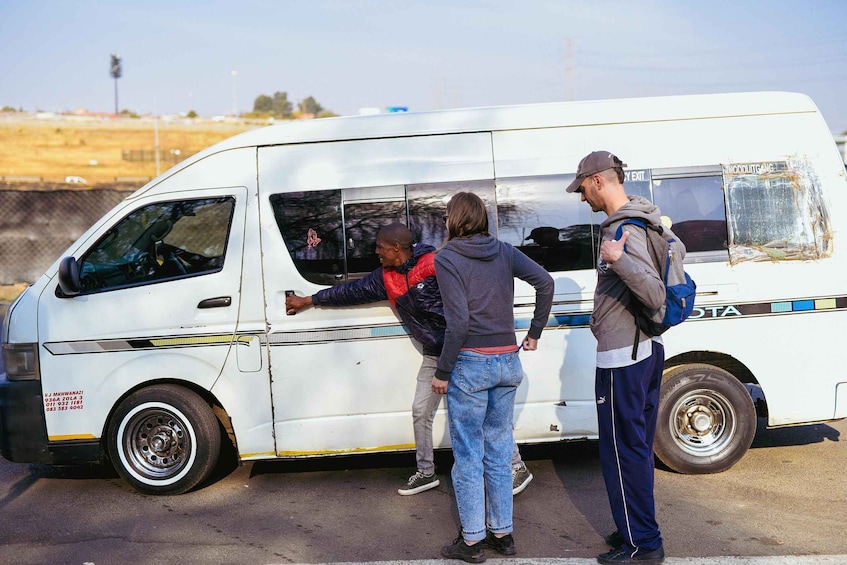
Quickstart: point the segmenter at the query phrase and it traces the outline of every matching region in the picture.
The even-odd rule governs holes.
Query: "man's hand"
[[[446,394],[449,382],[444,380],[438,379],[437,377],[433,377],[432,382],[432,389],[433,393],[440,394]]]
[[[624,231],[619,240],[606,240],[601,244],[600,253],[601,259],[607,263],[614,263],[619,259],[624,252],[624,246],[630,234],[628,231]]]
[[[311,296],[302,297],[293,294],[286,296],[286,314],[293,315],[303,309],[312,305],[313,303]]]

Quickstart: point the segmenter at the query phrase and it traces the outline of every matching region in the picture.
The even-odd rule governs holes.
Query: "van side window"
[[[96,292],[216,272],[222,270],[235,200],[230,197],[157,203],[135,210],[113,227],[80,261],[81,288],[83,293]]]
[[[448,234],[445,221],[446,205],[452,195],[460,191],[471,192],[479,196],[485,204],[488,214],[490,231],[496,234],[497,224],[497,211],[495,203],[494,182],[490,180],[480,180],[443,183],[428,183],[407,185],[406,189],[409,209],[409,227],[418,242],[428,244],[440,249],[446,240]]]
[[[333,285],[364,276],[381,265],[375,251],[376,236],[380,228],[392,222],[407,223],[405,188],[400,186],[365,187],[276,194],[270,196],[270,201],[278,227],[291,257],[299,273],[308,281],[323,285]]]
[[[362,187],[343,189],[342,194],[344,229],[347,280],[361,278],[379,267],[380,263],[375,251],[376,236],[381,228],[391,223],[398,222],[407,226],[405,192],[404,185],[394,186]]]
[[[345,279],[343,222],[340,190],[322,190],[309,192],[295,192],[271,195],[270,200],[276,221],[289,253],[297,269],[306,280],[317,284],[330,285],[341,282]]]
[[[482,198],[488,208],[491,225],[496,227],[493,180],[350,188],[276,194],[269,196],[276,221],[291,257],[300,274],[308,281],[323,285],[332,285],[363,277],[380,266],[375,250],[376,236],[381,228],[393,222],[403,223],[411,229],[416,241],[439,247],[444,243],[447,235],[444,219],[446,204],[452,194],[461,190],[474,192]]]
[[[704,167],[699,170],[695,169],[683,170],[652,170],[653,201],[671,222],[671,228],[685,245],[688,254],[701,254],[686,259],[698,261],[726,261],[728,248],[726,210],[724,201],[723,180],[716,167]]]
[[[734,263],[747,260],[758,261],[820,259],[831,250],[829,216],[823,200],[819,182],[808,164],[801,161],[791,162],[742,163],[724,166],[730,215],[730,261]]]
[[[500,239],[513,245],[549,271],[564,271],[593,268],[595,263],[595,238],[599,231],[599,221],[597,217],[592,218],[590,208],[577,197],[565,194],[564,189],[573,179],[573,175],[552,175],[544,176],[497,179],[497,204]]]

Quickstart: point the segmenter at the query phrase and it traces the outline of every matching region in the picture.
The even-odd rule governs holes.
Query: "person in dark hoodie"
[[[417,377],[417,384],[412,408],[417,470],[397,492],[401,495],[413,495],[439,486],[440,482],[435,472],[432,429],[435,412],[442,397],[431,390],[431,378],[444,342],[445,322],[442,302],[435,274],[434,260],[436,248],[425,244],[414,244],[412,232],[402,223],[391,223],[377,233],[376,250],[381,266],[363,278],[327,288],[311,296],[303,297],[292,295],[286,298],[287,314],[294,314],[309,306],[347,306],[389,300],[412,335],[422,345],[423,359]],[[512,453],[512,469],[513,495],[521,492],[533,478],[523,461],[515,443]]]
[[[602,564],[633,563],[662,563],[664,559],[663,543],[655,516],[653,443],[657,424],[660,388],[664,363],[664,352],[661,336],[651,337],[641,333],[636,346],[636,321],[631,309],[636,300],[649,308],[658,310],[666,299],[664,283],[650,255],[646,230],[632,225],[625,225],[620,238],[616,239],[618,227],[624,219],[637,218],[648,224],[661,225],[659,208],[640,196],[628,196],[623,188],[625,163],[609,151],[594,151],[580,161],[575,179],[565,190],[578,193],[594,212],[603,212],[608,216],[601,224],[601,241],[593,311],[589,324],[597,342],[595,385],[598,420],[600,461],[613,517],[618,529],[604,538],[613,549],[597,557]]]
[[[474,193],[458,192],[447,203],[448,240],[435,257],[436,274],[444,305],[444,313],[447,324],[444,344],[432,382],[433,392],[447,395],[449,428],[454,457],[452,477],[461,526],[459,537],[440,551],[443,557],[475,563],[485,560],[485,547],[507,556],[517,553],[513,537],[511,478],[509,464],[514,442],[512,430],[516,389],[524,378],[515,334],[514,305],[514,277],[521,278],[536,289],[536,303],[529,331],[522,343],[523,350],[535,350],[542,331],[548,320],[554,294],[554,284],[550,275],[534,261],[507,243],[501,242],[489,233],[488,217],[483,201]]]

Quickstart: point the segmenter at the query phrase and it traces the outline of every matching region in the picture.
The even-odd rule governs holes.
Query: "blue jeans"
[[[487,529],[496,534],[511,532],[513,507],[511,461],[514,445],[512,429],[516,388],[522,380],[523,374],[518,354],[485,355],[463,350],[459,355],[451,375],[447,393],[449,426],[454,458],[452,478],[464,540],[473,541],[485,539]]]
[[[416,380],[416,388],[412,408],[413,430],[415,441],[417,470],[427,475],[435,472],[433,436],[432,430],[434,417],[442,396],[432,391],[432,378],[437,366],[438,356],[424,355]],[[524,466],[517,444],[514,444],[510,466],[514,468]]]

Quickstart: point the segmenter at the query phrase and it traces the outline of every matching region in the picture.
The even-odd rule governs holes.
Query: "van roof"
[[[814,102],[804,94],[785,92],[750,92],[737,93],[651,97],[472,108],[423,112],[353,116],[287,122],[255,129],[231,137],[201,151],[170,169],[136,193],[144,192],[167,177],[212,154],[236,148],[319,142],[457,133],[595,125],[681,119],[698,119],[722,117],[818,112]]]
[[[749,93],[674,96],[550,103],[443,110],[439,111],[353,116],[288,122],[256,129],[235,136],[213,146],[218,150],[240,147],[390,137],[549,127],[561,127],[662,120],[707,118],[732,116],[806,112],[816,112],[817,108],[810,98],[803,94],[784,92],[755,92]]]

